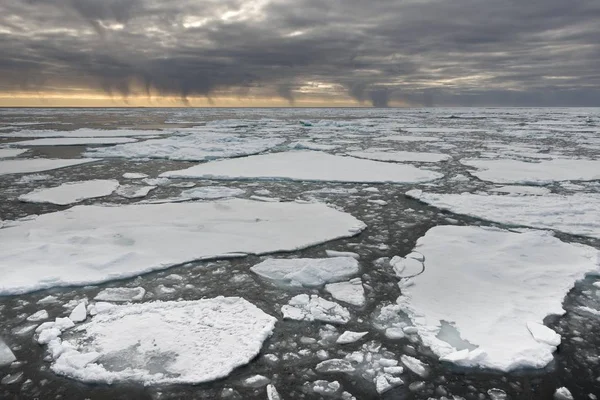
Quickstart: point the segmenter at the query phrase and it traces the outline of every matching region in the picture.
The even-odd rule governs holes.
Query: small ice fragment
[[[288,319],[312,321],[316,320],[326,322],[345,324],[350,320],[350,314],[348,310],[336,303],[323,299],[317,295],[313,295],[309,296],[305,294],[301,294],[294,297],[285,305],[281,308],[284,318]]]
[[[366,303],[364,287],[360,278],[355,278],[347,282],[332,283],[325,286],[325,290],[331,294],[334,299],[356,306],[361,307]]]
[[[6,375],[0,382],[0,384],[7,385],[17,383],[21,381],[24,374],[23,372],[16,372],[18,373],[10,374]]]
[[[58,300],[55,296],[49,295],[37,301],[37,304],[48,304],[57,302]]]
[[[341,335],[340,335],[336,341],[337,344],[344,344],[353,343],[359,340],[363,337],[369,333],[367,332],[362,332],[346,331]]]
[[[147,174],[141,173],[135,173],[129,172],[123,174],[122,177],[126,179],[140,179],[147,178],[148,176]]]
[[[33,314],[28,317],[27,316],[27,321],[34,322],[35,322],[47,319],[49,318],[49,316],[48,312],[44,309],[42,310],[40,310]]]
[[[282,399],[277,390],[275,386],[271,384],[268,384],[266,389],[267,395],[268,400],[282,400]]]
[[[13,353],[9,346],[0,338],[0,367],[11,364],[12,362],[16,361],[16,358]]]
[[[246,387],[257,388],[262,387],[270,383],[270,379],[262,375],[257,374],[246,378],[242,380],[241,384]]]
[[[350,373],[355,371],[355,369],[349,361],[342,359],[330,359],[317,364],[316,368],[317,372],[325,373],[336,372],[343,372]]]
[[[508,398],[506,392],[500,389],[496,388],[492,388],[487,391],[487,393],[489,396],[491,400],[507,400]]]
[[[557,400],[573,400],[574,398],[570,391],[565,387],[561,387],[557,389],[556,390],[554,394],[554,399]]]
[[[85,320],[87,316],[86,304],[84,302],[80,302],[73,310],[69,315],[69,319],[74,322],[81,322]]]
[[[94,300],[99,301],[120,302],[141,301],[146,293],[145,289],[141,287],[129,288],[124,287],[122,288],[107,288],[98,293],[94,298]]]
[[[421,361],[411,356],[403,355],[401,358],[402,363],[409,369],[416,374],[423,378],[427,377],[429,373],[427,366]]]
[[[326,250],[326,255],[329,257],[351,257],[356,259],[360,259],[360,255],[354,252],[340,251],[330,250]]]

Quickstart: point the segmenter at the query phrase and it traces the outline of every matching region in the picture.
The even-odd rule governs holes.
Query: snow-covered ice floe
[[[5,158],[9,158],[16,157],[28,151],[25,149],[18,149],[4,148],[0,148],[0,159]]]
[[[122,137],[92,138],[66,137],[64,138],[48,138],[34,139],[11,143],[11,145],[18,146],[66,146],[89,145],[105,145],[129,143],[135,142],[138,140],[131,138]]]
[[[329,282],[337,282],[348,278],[358,273],[360,268],[357,260],[351,257],[333,257],[335,258],[312,259],[308,258],[286,259],[280,259],[270,258],[250,268],[252,271],[263,278],[282,286],[299,287],[312,287],[321,286]]]
[[[350,314],[347,309],[334,302],[329,301],[322,298],[317,295],[300,294],[291,298],[287,305],[284,305],[281,310],[285,319],[312,321],[319,321],[332,323],[345,324],[350,320]]]
[[[563,314],[562,302],[568,291],[588,273],[598,273],[600,252],[588,246],[563,243],[546,231],[532,231],[517,233],[499,229],[474,227],[439,226],[431,229],[417,243],[415,249],[424,255],[425,272],[412,278],[412,284],[403,286],[402,295],[396,301],[410,317],[424,343],[442,360],[466,367],[480,367],[508,371],[521,368],[543,368],[553,360],[553,353],[560,341],[560,336],[542,323],[549,314]]]
[[[409,165],[393,164],[341,156],[336,156],[321,152],[311,151],[294,151],[288,152],[274,153],[227,160],[216,161],[198,165],[184,170],[164,172],[160,177],[177,178],[238,179],[285,179],[303,181],[362,182],[381,182],[412,183],[432,181],[441,178],[442,174],[436,172],[424,170]]]
[[[48,343],[48,348],[53,360],[51,368],[55,373],[86,382],[110,383],[124,381],[136,381],[144,384],[201,383],[226,377],[237,367],[247,364],[259,353],[265,339],[272,333],[276,319],[242,298],[234,297],[219,297],[192,301],[156,302],[115,306],[104,309],[88,322],[66,331]]]
[[[170,133],[173,131],[151,130],[117,129],[112,130],[108,129],[102,129],[80,128],[80,129],[68,131],[48,130],[35,130],[27,129],[9,133],[0,134],[0,137],[37,138],[95,138],[118,137],[130,137],[153,136]]]
[[[242,137],[231,134],[203,132],[201,133],[181,134],[159,139],[153,139],[135,143],[131,143],[110,147],[94,148],[87,151],[86,155],[90,157],[113,158],[141,158],[198,161],[229,157],[235,157],[260,153],[282,143],[286,140],[275,137]]]
[[[528,162],[509,159],[490,160],[482,159],[464,159],[459,162],[465,165],[477,168],[477,171],[468,172],[482,180],[497,183],[503,183],[544,184],[559,181],[587,181],[600,179],[600,160],[558,159],[539,161],[541,162]]]
[[[353,236],[366,227],[363,223],[347,213],[338,211],[323,204],[271,203],[233,199],[224,201],[208,202],[149,204],[136,204],[120,206],[76,206],[63,211],[40,215],[31,219],[5,222],[5,226],[0,231],[0,295],[21,293],[55,286],[82,285],[129,277],[195,260],[296,250],[339,238]]]
[[[114,192],[119,186],[119,182],[115,180],[88,180],[90,181],[68,182],[60,185],[56,187],[35,189],[35,190],[26,194],[19,196],[19,201],[34,203],[48,203],[60,205],[66,205],[80,202],[87,199],[107,196]]]
[[[420,190],[410,190],[406,195],[438,208],[456,213],[505,224],[555,230],[571,234],[600,238],[600,194],[587,194],[579,193],[572,195],[564,195],[552,194],[544,196],[519,196],[463,194],[445,194],[427,193]]]
[[[38,172],[63,168],[98,161],[97,159],[88,159],[84,158],[80,159],[49,159],[38,158],[34,159],[24,159],[4,160],[0,160],[0,175],[10,174]]]
[[[360,158],[382,161],[405,162],[424,162],[433,163],[450,160],[451,156],[438,153],[417,152],[401,151],[373,151],[367,150],[365,151],[357,151],[348,153],[349,156]]]

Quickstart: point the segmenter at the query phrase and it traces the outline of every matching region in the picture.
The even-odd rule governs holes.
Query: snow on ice
[[[579,193],[572,195],[520,196],[480,195],[467,193],[459,194],[443,194],[427,193],[420,190],[410,190],[406,195],[426,203],[437,208],[490,221],[511,225],[517,225],[545,229],[550,229],[577,235],[600,238],[600,194],[587,194]]]
[[[336,156],[325,153],[313,151],[294,151],[290,152],[273,153],[233,159],[217,161],[197,165],[184,170],[164,172],[160,177],[177,178],[238,179],[284,179],[304,181],[363,182],[381,182],[412,183],[432,181],[441,178],[442,174],[436,172],[424,170],[408,165],[386,163],[341,156]]]
[[[88,180],[90,181],[68,182],[56,187],[35,189],[35,190],[26,194],[19,196],[20,201],[32,203],[48,203],[60,205],[67,205],[83,201],[87,199],[107,196],[113,193],[119,186],[119,182],[115,180]]]
[[[234,297],[218,297],[193,301],[155,302],[114,306],[95,315],[89,322],[79,325],[67,332],[59,332],[58,336],[48,342],[48,348],[53,358],[51,368],[55,373],[86,382],[109,383],[127,381],[135,381],[145,384],[202,383],[226,377],[236,368],[250,362],[260,351],[263,342],[272,333],[276,319],[242,298]],[[40,332],[40,337],[45,332],[54,328],[48,328]]]
[[[431,229],[418,241],[415,249],[424,255],[425,272],[412,278],[413,285],[405,285],[397,302],[410,317],[423,341],[443,360],[467,367],[482,367],[507,371],[522,368],[543,368],[550,362],[560,338],[547,327],[541,327],[545,316],[552,314],[563,314],[562,301],[575,282],[589,273],[598,271],[600,251],[583,245],[563,243],[544,230],[516,233],[498,229],[474,227],[439,226]],[[446,341],[440,338],[443,322],[457,331],[453,340]],[[473,350],[466,348],[465,343],[475,346]]]
[[[129,277],[195,260],[296,250],[339,238],[353,236],[366,227],[363,223],[350,215],[321,204],[269,203],[232,199],[227,201],[109,206],[76,206],[63,211],[40,215],[27,220],[13,221],[0,230],[0,276],[0,295],[17,294],[57,286],[92,284]]]
[[[321,286],[330,282],[337,282],[348,278],[356,274],[360,271],[360,266],[356,259],[349,257],[336,257],[332,258],[314,259],[308,258],[286,259],[280,259],[270,258],[252,267],[252,271],[263,278],[273,282],[279,285],[293,287],[312,287]]]

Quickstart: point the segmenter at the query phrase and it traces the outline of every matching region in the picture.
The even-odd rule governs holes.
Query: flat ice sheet
[[[44,214],[29,220],[5,222],[5,227],[0,230],[0,295],[17,294],[57,286],[91,284],[129,277],[195,260],[234,256],[243,253],[262,254],[279,251],[292,251],[339,238],[352,236],[363,230],[366,225],[352,216],[321,204],[271,203],[235,199],[226,201],[109,206],[76,206],[64,211]]]
[[[445,194],[427,193],[420,190],[410,190],[406,195],[438,208],[453,212],[499,223],[545,229],[550,229],[577,235],[600,238],[600,194],[587,194],[579,193],[572,195],[564,195],[552,194],[544,196],[520,196],[461,194]]]
[[[87,138],[71,137],[65,138],[47,138],[35,139],[11,143],[11,145],[20,146],[63,146],[86,145],[93,145],[102,144],[104,145],[136,142],[138,140],[132,138],[120,137],[95,138],[91,137]]]
[[[103,129],[81,128],[80,129],[68,131],[50,130],[38,130],[26,129],[9,133],[0,134],[0,137],[12,137],[35,138],[80,138],[113,137],[128,137],[149,136],[153,136],[170,133],[173,131],[151,130],[119,129]]]
[[[443,177],[440,173],[420,169],[413,166],[385,163],[369,160],[364,160],[351,157],[336,156],[325,153],[313,151],[294,151],[288,152],[274,153],[227,160],[216,161],[198,165],[184,170],[164,172],[160,177],[177,178],[241,179],[284,179],[304,181],[363,182],[367,183],[380,182],[413,183],[431,181]]]
[[[459,162],[465,165],[477,168],[477,171],[468,172],[482,180],[497,183],[547,184],[557,181],[566,181],[570,180],[579,181],[587,181],[600,179],[600,160],[556,159],[537,162],[529,162],[506,159],[493,160],[479,159],[464,159]]]
[[[85,156],[107,158],[141,158],[198,161],[229,157],[236,157],[260,153],[284,142],[284,139],[273,137],[258,137],[250,136],[244,137],[233,134],[203,132],[184,135],[180,134],[160,139],[153,139],[139,142],[107,147],[89,149]]]
[[[25,149],[18,149],[4,148],[0,148],[0,159],[5,158],[9,158],[16,157],[28,151]]]
[[[371,151],[367,150],[365,151],[357,151],[348,153],[349,156],[360,158],[382,161],[403,162],[428,162],[433,163],[450,160],[451,156],[438,153],[417,152],[399,151]]]
[[[348,278],[358,273],[360,269],[358,262],[355,258],[349,257],[335,257],[331,258],[314,259],[310,258],[280,259],[270,258],[250,268],[252,271],[263,278],[283,286],[300,287],[311,287],[320,286],[330,282],[337,282]]]
[[[77,165],[99,161],[96,159],[88,159],[84,158],[80,159],[49,159],[37,158],[35,159],[26,159],[4,160],[0,160],[0,175],[22,173],[28,173],[52,170]]]
[[[545,331],[536,340],[530,331],[535,324],[541,324],[547,315],[564,313],[561,302],[577,280],[581,279],[589,272],[599,272],[600,252],[588,246],[563,243],[548,232],[534,231],[515,233],[498,229],[474,227],[439,226],[431,229],[417,241],[415,250],[424,255],[425,272],[411,279],[414,285],[406,285],[397,301],[410,316],[424,343],[444,360],[466,367],[482,367],[506,371],[522,368],[542,368],[552,361],[556,343],[551,343],[546,339],[552,331],[544,326],[536,331]],[[456,329],[460,339],[444,341],[438,337],[443,321]],[[477,348],[473,350],[464,347],[464,340]]]
[[[55,187],[49,188],[40,188],[26,194],[19,196],[20,201],[32,203],[48,203],[60,205],[66,205],[80,202],[87,199],[107,196],[114,192],[119,186],[118,180],[88,180],[90,181],[68,182]]]
[[[125,381],[133,381],[145,384],[202,383],[226,377],[236,368],[250,362],[260,351],[263,342],[272,333],[276,319],[242,298],[236,297],[218,297],[210,299],[191,301],[156,302],[111,307],[93,317],[91,321],[75,327],[69,335],[63,333],[62,342],[58,339],[49,343],[50,352],[57,355],[50,367],[55,373],[86,382],[110,383]]]

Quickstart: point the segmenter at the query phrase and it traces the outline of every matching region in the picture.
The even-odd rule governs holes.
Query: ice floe
[[[149,186],[135,185],[121,185],[116,189],[115,193],[119,196],[132,199],[133,198],[142,198],[146,196],[153,190],[157,187],[153,186],[147,185]]]
[[[34,203],[48,203],[60,205],[66,205],[80,202],[87,199],[107,196],[114,192],[119,186],[119,182],[115,180],[88,180],[90,181],[68,182],[56,187],[48,188],[40,188],[26,194],[19,196],[19,201]]]
[[[0,175],[10,174],[38,172],[63,168],[98,161],[97,159],[88,159],[84,158],[78,159],[49,159],[38,158],[34,159],[24,159],[4,160],[0,160]]]
[[[360,269],[359,263],[353,257],[335,257],[333,258],[314,259],[310,258],[282,259],[270,258],[250,268],[252,271],[263,278],[273,282],[279,285],[293,287],[312,287],[321,286],[327,283],[344,280],[358,273]]]
[[[206,186],[204,187],[199,187],[186,190],[182,191],[180,198],[183,199],[187,199],[191,200],[196,199],[205,199],[205,200],[226,198],[239,196],[245,193],[245,189],[227,187],[221,186]]]
[[[94,148],[87,151],[86,155],[91,157],[112,158],[141,158],[198,161],[229,157],[236,157],[263,152],[284,142],[286,140],[275,137],[242,137],[227,133],[221,133],[201,132],[203,133],[179,134],[159,139],[152,139],[135,143],[131,143],[110,147]]]
[[[0,367],[2,367],[8,365],[17,360],[9,346],[0,338]]]
[[[600,251],[586,246],[561,242],[548,232],[536,231],[516,233],[498,229],[474,227],[439,226],[431,229],[417,241],[416,249],[424,256],[425,272],[411,279],[413,284],[404,286],[397,302],[410,317],[423,341],[443,360],[465,367],[482,367],[506,371],[522,368],[543,368],[550,362],[559,339],[550,329],[541,325],[547,315],[564,313],[562,301],[575,282],[591,272],[598,272]],[[444,323],[457,332],[453,340],[445,340],[439,336]],[[470,351],[468,344],[477,347]]]
[[[146,292],[144,288],[140,287],[128,288],[125,287],[121,288],[108,288],[104,289],[95,296],[94,300],[98,301],[113,302],[124,302],[141,301],[143,298]]]
[[[324,299],[316,295],[301,294],[293,297],[287,304],[283,306],[281,310],[283,314],[284,318],[293,320],[318,321],[333,323],[344,324],[350,320],[350,314],[348,310],[336,303]]]
[[[169,131],[155,130],[113,129],[115,130],[105,129],[80,128],[75,130],[68,131],[50,130],[22,130],[9,133],[0,134],[0,137],[37,138],[97,138],[120,137],[130,137],[153,136],[170,133]]]
[[[356,306],[361,307],[366,303],[364,287],[363,287],[361,278],[355,278],[347,282],[330,283],[325,286],[325,290],[331,294],[334,299]]]
[[[195,260],[296,250],[339,238],[353,236],[366,226],[351,215],[338,211],[323,204],[267,203],[234,199],[212,202],[174,203],[113,206],[76,206],[64,211],[40,215],[30,219],[9,222],[0,231],[0,277],[0,294],[16,294],[55,286],[82,285],[129,277]]]
[[[51,368],[54,372],[80,381],[108,383],[126,381],[136,381],[146,385],[174,383],[202,383],[226,377],[236,368],[250,362],[259,352],[264,341],[272,332],[276,319],[242,298],[232,297],[219,297],[194,301],[156,302],[115,306],[97,314],[89,322],[79,325],[68,332],[62,332],[47,344],[53,359]]]
[[[22,149],[0,148],[0,159],[5,158],[9,158],[16,157],[28,151],[29,150],[23,149]]]
[[[120,144],[136,142],[136,139],[123,137],[113,137],[99,138],[89,137],[85,138],[75,137],[67,137],[63,138],[45,138],[22,141],[11,143],[11,145],[24,147],[25,146],[59,146],[104,145]]]
[[[122,175],[123,178],[128,179],[141,179],[148,178],[149,175],[144,173],[127,172]]]
[[[538,162],[528,162],[509,159],[492,160],[478,159],[464,159],[459,162],[465,165],[477,168],[477,171],[470,171],[468,172],[482,180],[502,184],[509,183],[542,184],[551,183],[557,181],[565,181],[569,180],[578,181],[587,181],[600,179],[600,160],[560,159],[546,160]]]
[[[386,163],[349,157],[331,155],[326,153],[311,151],[294,151],[290,152],[274,153],[227,160],[216,161],[198,165],[184,170],[165,172],[159,176],[171,178],[243,179],[284,179],[306,181],[363,182],[380,182],[413,183],[430,181],[442,178],[442,174],[436,172],[424,170],[408,165]]]
[[[435,163],[451,159],[451,156],[438,153],[415,152],[403,151],[368,151],[362,151],[350,152],[347,154],[353,157],[382,161],[405,162],[420,162]]]
[[[340,335],[336,341],[337,344],[346,344],[353,343],[361,339],[369,333],[367,332],[363,332],[345,331]]]
[[[551,190],[547,188],[536,186],[527,186],[509,185],[490,189],[489,192],[504,193],[514,195],[536,195],[541,196],[550,194]]]
[[[419,190],[410,190],[406,195],[438,208],[456,213],[505,224],[555,230],[572,234],[600,238],[600,194],[590,194],[578,193],[571,195],[520,196],[480,195],[467,193],[459,194],[440,194],[423,192]]]

